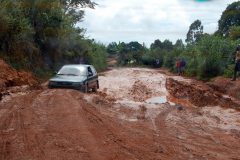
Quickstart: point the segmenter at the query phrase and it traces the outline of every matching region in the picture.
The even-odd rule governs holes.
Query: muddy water
[[[163,104],[168,102],[167,97],[166,96],[162,96],[160,97],[153,97],[146,100],[146,103],[153,104]]]
[[[232,146],[232,149],[239,153],[240,149],[240,145],[236,142],[240,142],[240,114],[238,111],[230,109],[225,109],[219,106],[207,106],[200,108],[193,105],[188,101],[174,98],[170,96],[166,88],[166,79],[170,77],[151,69],[127,68],[129,69],[115,69],[100,77],[100,91],[106,93],[107,96],[115,99],[113,104],[114,116],[131,123],[135,123],[143,120],[149,122],[149,127],[154,130],[155,133],[162,141],[169,140],[173,141],[172,145],[175,144],[175,147],[169,147],[169,149],[175,150],[173,151],[187,149],[180,154],[187,154],[188,159],[226,159],[233,158],[240,159],[240,156],[232,153],[235,153],[226,148],[226,146]],[[182,81],[191,82],[191,80],[176,76],[172,76],[171,78]],[[183,159],[179,157],[175,159]]]
[[[115,69],[106,73],[104,76],[99,76],[100,86],[101,86],[100,91],[106,93],[110,97],[116,99],[115,106],[119,106],[129,108],[136,110],[139,110],[142,106],[146,107],[146,116],[153,119],[163,110],[171,106],[176,106],[176,104],[168,99],[169,94],[166,88],[166,80],[167,76],[163,74],[160,74],[155,71],[150,69],[130,68],[123,69]]]
[[[115,99],[114,106],[119,109],[119,106],[136,110],[140,110],[143,105],[146,109],[145,114],[149,117],[154,119],[159,113],[163,111],[167,108],[171,108],[181,110],[190,108],[198,110],[204,114],[204,116],[198,117],[202,120],[199,121],[209,121],[213,126],[217,126],[223,129],[226,129],[226,125],[212,124],[211,120],[206,115],[212,115],[213,119],[221,119],[217,122],[222,123],[234,125],[234,129],[240,130],[239,125],[239,113],[234,110],[228,109],[223,109],[218,106],[207,106],[202,108],[198,108],[191,104],[187,101],[183,101],[179,99],[174,98],[170,96],[166,88],[166,79],[170,77],[164,74],[159,73],[156,70],[139,68],[122,68],[120,69],[115,69],[99,77],[100,83],[100,91],[105,93],[111,98]],[[177,76],[172,76],[171,78],[178,80],[188,82],[192,81],[189,79],[185,79],[181,77]]]
[[[117,100],[115,102],[115,107],[120,107],[130,108],[134,110],[140,110],[143,105],[146,109],[146,113],[144,113],[146,117],[154,118],[169,104],[167,100],[168,93],[165,86],[166,82],[166,77],[161,74],[156,74],[153,70],[147,69],[115,69],[102,76],[99,77],[100,85],[101,86],[100,91],[105,92],[109,96]],[[137,115],[133,115],[127,118],[127,116],[119,115],[122,120],[124,116],[126,120],[128,120],[137,119]]]

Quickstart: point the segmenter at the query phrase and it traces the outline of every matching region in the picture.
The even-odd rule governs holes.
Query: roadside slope
[[[18,71],[11,67],[1,59],[0,60],[0,102],[4,94],[8,94],[7,91],[9,87],[20,86],[26,85],[29,86],[33,86],[38,85],[38,81],[37,80],[31,73],[23,71]]]

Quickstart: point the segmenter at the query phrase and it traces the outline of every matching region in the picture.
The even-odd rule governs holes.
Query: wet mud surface
[[[137,68],[124,68],[120,69],[114,69],[103,74],[99,77],[100,89],[97,93],[93,93],[83,94],[75,90],[61,89],[43,89],[20,94],[14,94],[7,96],[0,103],[0,160],[26,160],[30,159],[43,160],[57,159],[62,160],[139,160],[184,160],[188,159],[199,160],[236,160],[240,159],[240,112],[233,107],[220,103],[209,103],[199,106],[198,100],[193,101],[188,90],[194,90],[186,85],[182,92],[178,90],[186,83],[192,83],[192,80],[182,78],[163,74],[156,70]],[[168,78],[173,79],[173,83],[168,84]],[[196,90],[191,93],[195,95]],[[177,84],[179,81],[184,83]]]

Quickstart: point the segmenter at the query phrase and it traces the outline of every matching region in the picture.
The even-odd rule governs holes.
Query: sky
[[[98,4],[94,9],[85,8],[85,17],[83,21],[77,25],[86,29],[86,37],[90,38],[107,45],[108,43],[115,42],[126,42],[137,41],[140,43],[144,43],[148,46],[157,39],[163,40],[168,39],[174,43],[178,39],[185,41],[187,33],[192,22],[198,19],[203,23],[205,33],[213,33],[217,30],[218,22],[222,13],[229,4],[237,0],[92,0]]]

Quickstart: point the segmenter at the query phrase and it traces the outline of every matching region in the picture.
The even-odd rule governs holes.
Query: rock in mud
[[[176,107],[176,109],[181,111],[182,109],[183,111],[183,106],[179,105],[174,106]]]

